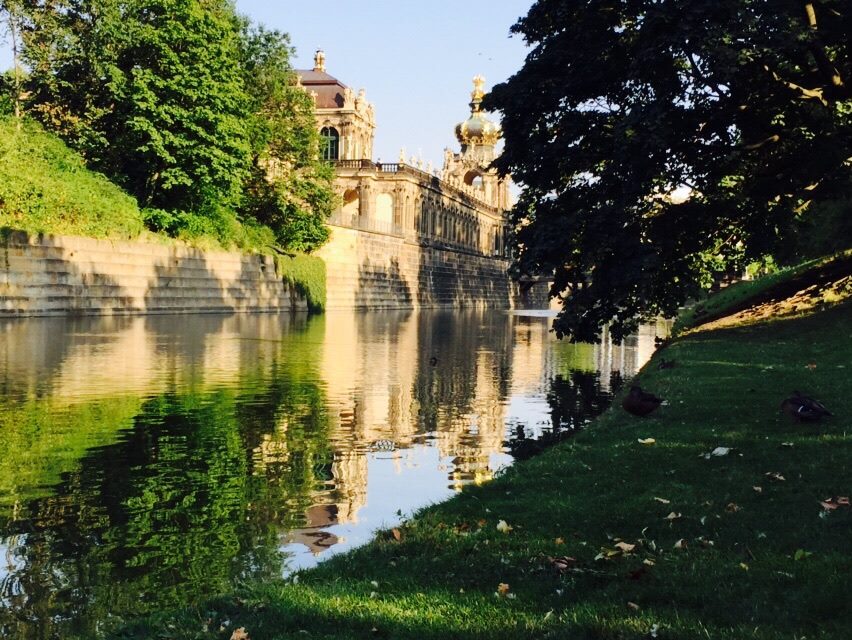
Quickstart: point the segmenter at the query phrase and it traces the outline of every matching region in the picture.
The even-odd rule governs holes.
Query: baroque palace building
[[[407,161],[402,151],[397,163],[383,163],[372,160],[373,142],[376,125],[374,108],[361,88],[357,93],[326,72],[324,52],[316,51],[314,69],[298,71],[300,84],[315,98],[317,126],[324,141],[323,156],[336,165],[335,187],[341,203],[329,221],[333,231],[330,243],[318,253],[328,264],[328,307],[377,308],[407,308],[445,306],[512,307],[512,288],[508,280],[507,213],[511,206],[508,178],[501,178],[491,166],[501,131],[481,110],[485,78],[475,76],[468,119],[456,126],[455,133],[462,150],[457,154],[446,148],[440,171],[413,158]]]

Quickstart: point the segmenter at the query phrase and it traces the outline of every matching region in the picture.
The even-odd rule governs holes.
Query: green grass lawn
[[[668,401],[649,418],[635,418],[615,407],[579,436],[513,467],[488,485],[468,488],[456,498],[421,512],[397,532],[382,532],[372,544],[329,561],[289,582],[251,585],[192,610],[163,613],[125,628],[118,637],[229,638],[242,626],[252,640],[279,638],[642,638],[783,639],[852,638],[852,506],[826,510],[819,501],[852,495],[852,305],[847,302],[806,315],[700,332],[673,341],[640,373],[639,383]],[[779,402],[794,389],[821,399],[836,415],[818,425],[796,424],[779,412]],[[674,369],[657,370],[659,357],[676,360]],[[725,456],[707,455],[719,446],[730,449]],[[565,557],[561,573],[549,558]],[[502,519],[512,530],[497,530]]]

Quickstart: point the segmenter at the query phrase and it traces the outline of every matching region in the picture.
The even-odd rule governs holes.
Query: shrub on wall
[[[278,271],[284,280],[294,285],[297,291],[306,298],[310,310],[317,312],[324,310],[326,299],[326,264],[320,257],[303,254],[277,255],[277,263]]]

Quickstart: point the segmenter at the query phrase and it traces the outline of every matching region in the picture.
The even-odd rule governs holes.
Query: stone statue
[[[318,49],[315,54],[314,63],[314,71],[319,72],[325,72],[325,55],[322,49]]]

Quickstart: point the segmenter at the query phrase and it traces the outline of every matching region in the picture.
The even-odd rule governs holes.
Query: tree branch
[[[818,26],[816,12],[813,1],[806,1],[804,7],[811,35],[811,40],[807,46],[813,56],[821,73],[828,78],[833,86],[839,88],[844,88],[845,85],[839,71],[829,58],[825,51],[824,47],[818,34]]]
[[[824,97],[822,88],[810,89],[784,79],[774,71],[769,68],[769,66],[764,64],[764,69],[771,74],[774,79],[790,89],[801,93],[803,98],[808,99],[815,99],[825,106],[829,105],[828,101]]]
[[[780,135],[775,134],[761,141],[747,145],[743,145],[743,149],[748,150],[755,150],[760,148],[767,144],[779,142],[780,140]]]

